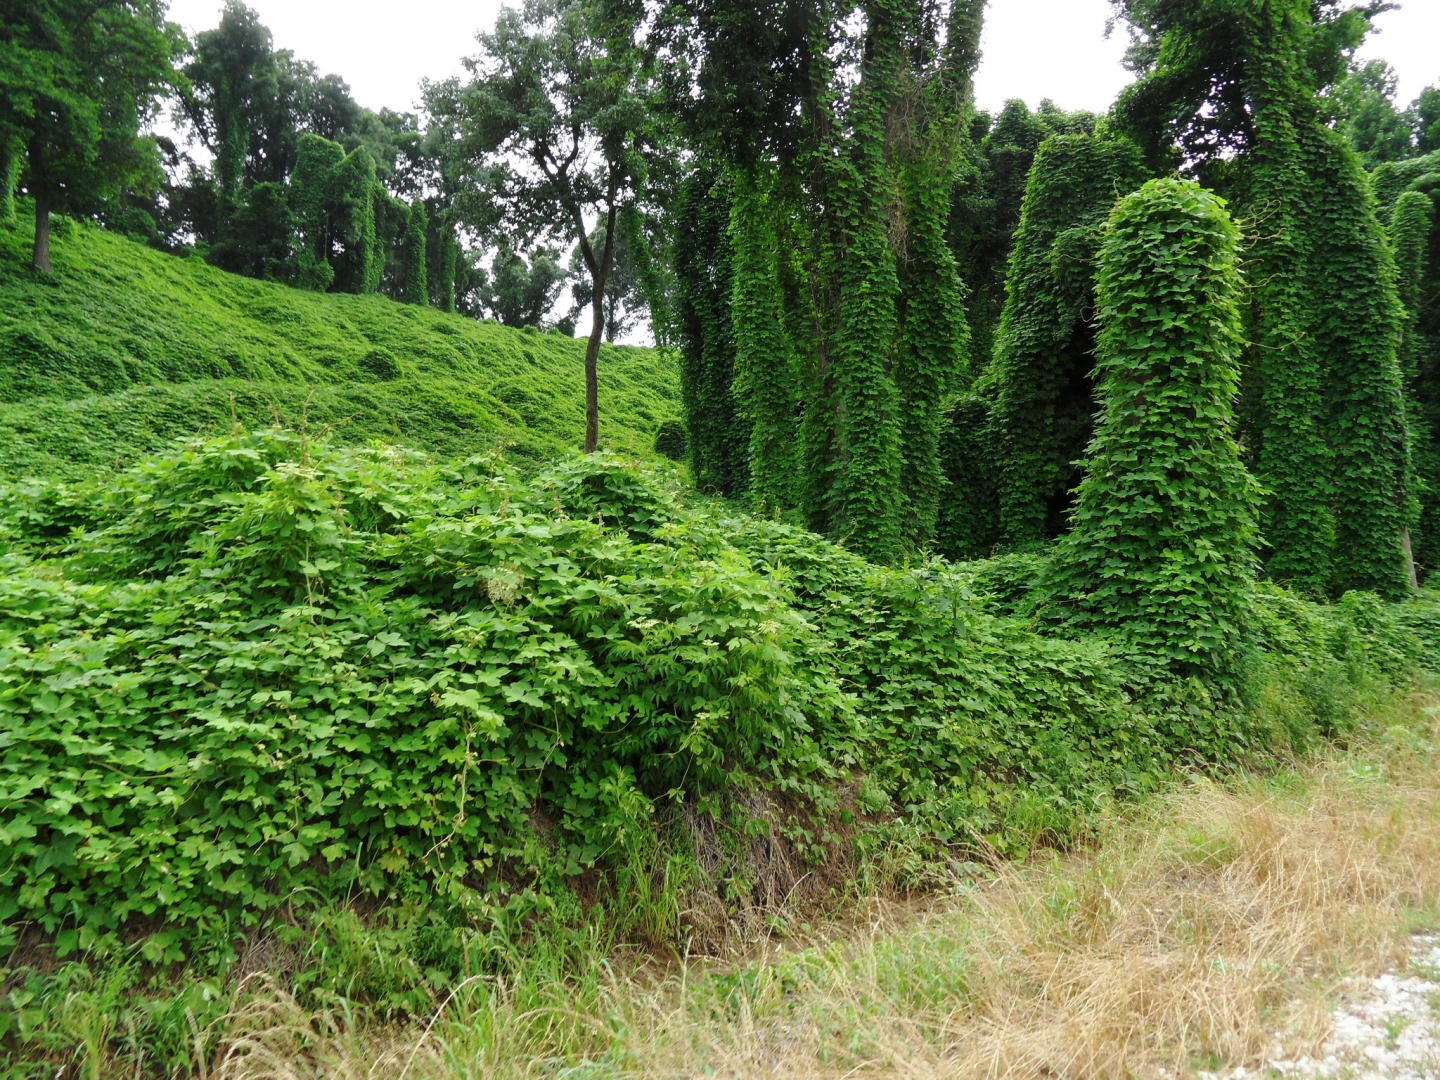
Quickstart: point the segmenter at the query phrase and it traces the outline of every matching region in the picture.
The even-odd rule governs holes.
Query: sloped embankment
[[[54,274],[44,278],[28,269],[29,225],[23,212],[14,227],[0,227],[0,475],[80,475],[124,465],[183,436],[227,430],[235,420],[252,429],[276,421],[328,432],[332,441],[357,445],[376,438],[454,456],[507,445],[518,458],[540,461],[578,446],[584,433],[583,342],[558,335],[522,331],[370,296],[319,294],[224,273],[199,259],[170,256],[91,226],[63,222],[54,240]],[[654,349],[604,346],[600,360],[602,440],[619,451],[648,454],[660,423],[680,414],[678,375],[672,362]]]

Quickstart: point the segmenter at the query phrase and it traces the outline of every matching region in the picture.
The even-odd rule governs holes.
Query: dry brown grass
[[[605,969],[587,983],[589,989],[491,984],[462,991],[427,1027],[357,1032],[334,1018],[307,1016],[277,993],[242,1010],[211,1073],[229,1080],[315,1078],[728,1077],[1105,1077],[1182,1075],[1220,1063],[1255,1066],[1274,1053],[1277,1031],[1286,1030],[1286,1050],[1312,1049],[1325,1034],[1326,996],[1346,974],[1376,971],[1403,960],[1406,933],[1440,898],[1440,778],[1428,742],[1435,734],[1436,700],[1418,695],[1403,705],[1407,724],[1293,774],[1223,785],[1201,779],[1116,819],[1086,852],[1001,869],[995,877],[921,909],[894,902],[874,902],[862,925],[827,943],[775,950],[724,970],[689,969],[662,978]]]

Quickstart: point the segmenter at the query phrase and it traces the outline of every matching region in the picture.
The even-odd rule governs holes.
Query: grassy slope
[[[540,459],[579,445],[583,435],[583,342],[559,336],[519,331],[371,296],[321,295],[226,274],[197,259],[168,256],[90,226],[63,225],[54,242],[52,278],[43,279],[28,268],[31,226],[22,211],[15,226],[0,226],[0,475],[81,473],[123,464],[180,436],[230,427],[233,412],[247,426],[265,425],[278,416],[289,424],[333,428],[332,440],[357,443],[379,438],[451,455],[488,449],[503,441],[520,458]],[[651,349],[606,346],[600,356],[601,441],[620,451],[649,452],[658,423],[680,414],[678,378],[673,364]]]

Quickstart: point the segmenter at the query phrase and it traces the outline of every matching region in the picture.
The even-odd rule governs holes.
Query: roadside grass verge
[[[343,1009],[306,1009],[259,977],[237,992],[234,1007],[211,1032],[195,1031],[194,1074],[237,1080],[376,1077],[445,1078],[779,1076],[1050,1077],[1181,1076],[1225,1065],[1258,1066],[1278,1054],[1277,1032],[1287,1056],[1314,1050],[1325,1035],[1330,995],[1341,978],[1403,962],[1408,932],[1432,924],[1440,883],[1440,782],[1435,755],[1440,697],[1432,687],[1367,699],[1349,747],[1331,747],[1295,769],[1186,781],[1128,807],[1100,826],[1083,849],[1002,863],[923,901],[872,897],[806,943],[775,939],[727,963],[638,958],[597,939],[589,957],[535,951],[506,975],[474,979],[456,989],[431,1017],[401,1026],[355,1024]],[[86,1057],[82,1040],[75,1059],[81,1075],[120,1075],[120,1062]]]

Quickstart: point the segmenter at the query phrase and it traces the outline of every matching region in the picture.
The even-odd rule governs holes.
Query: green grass
[[[0,475],[81,475],[123,466],[181,436],[227,430],[235,419],[252,428],[274,421],[330,431],[330,441],[358,444],[377,439],[455,456],[505,445],[522,461],[538,462],[579,446],[583,435],[583,342],[553,334],[517,330],[371,296],[317,294],[224,273],[198,259],[166,255],[97,228],[61,221],[54,240],[52,276],[38,275],[28,267],[33,228],[23,206],[12,226],[0,226]],[[672,361],[654,349],[604,346],[600,358],[601,442],[620,451],[650,455],[657,427],[680,413],[678,374]]]

